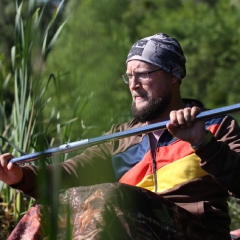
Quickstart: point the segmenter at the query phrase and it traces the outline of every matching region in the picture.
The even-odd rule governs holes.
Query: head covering
[[[174,38],[169,37],[167,34],[161,33],[160,33],[144,38],[138,41],[133,45],[128,54],[126,63],[132,60],[138,60],[146,62],[155,65],[176,77],[179,79],[183,79],[186,75],[186,70],[185,66],[186,60],[182,49],[178,41]]]

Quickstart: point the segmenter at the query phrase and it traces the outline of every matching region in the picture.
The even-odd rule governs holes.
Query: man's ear
[[[172,84],[177,84],[175,83],[181,84],[181,80],[178,78],[172,75],[170,75],[170,77]]]

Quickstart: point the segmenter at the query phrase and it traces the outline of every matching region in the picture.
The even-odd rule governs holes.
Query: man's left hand
[[[170,122],[172,123],[167,124],[167,128],[171,135],[180,139],[188,142],[192,145],[197,145],[201,143],[203,141],[206,134],[205,125],[204,121],[200,120],[195,120],[197,115],[201,112],[200,108],[196,107],[188,107],[186,108],[170,112]]]

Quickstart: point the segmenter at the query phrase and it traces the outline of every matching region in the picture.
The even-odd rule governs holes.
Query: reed
[[[73,110],[70,121],[62,122],[61,117],[61,110],[58,98],[56,108],[52,109],[50,116],[44,117],[44,110],[52,99],[45,97],[50,85],[55,85],[56,97],[60,96],[60,90],[58,84],[58,76],[52,75],[44,78],[44,64],[48,56],[51,52],[66,21],[61,22],[55,29],[64,1],[62,1],[52,16],[47,25],[43,26],[43,21],[45,6],[37,7],[36,0],[29,0],[20,2],[16,0],[15,37],[15,43],[11,52],[11,71],[7,70],[4,56],[0,54],[0,82],[2,85],[0,89],[0,153],[10,152],[16,157],[26,153],[30,153],[49,148],[54,145],[56,141],[58,145],[70,140],[72,123],[76,121],[79,107],[81,104],[79,100],[76,101],[76,106]],[[10,188],[4,184],[0,183],[0,222],[1,226],[0,239],[6,239],[8,235],[21,217],[29,208],[33,204],[34,200],[23,195],[15,190]],[[229,203],[231,215],[233,222],[233,229],[239,227],[240,216],[238,200],[231,199]],[[48,229],[50,239],[56,239],[57,229],[54,227]],[[46,164],[51,163],[52,159],[48,161],[33,162],[33,164]],[[53,217],[55,222],[52,226],[56,226],[57,218],[57,208]],[[62,162],[66,159],[68,155],[63,155]],[[10,105],[8,100],[6,99],[10,99]]]
[[[20,155],[51,147],[58,138],[58,142],[66,141],[66,131],[70,137],[71,124],[76,120],[76,116],[77,111],[74,110],[72,119],[65,123],[61,123],[60,107],[52,109],[50,116],[44,118],[44,110],[52,99],[46,97],[47,89],[52,83],[55,87],[56,91],[58,91],[57,79],[52,75],[49,77],[44,77],[44,64],[48,56],[53,48],[66,21],[59,22],[59,16],[63,7],[64,1],[60,3],[57,9],[53,12],[52,17],[47,24],[44,18],[45,5],[37,6],[37,1],[33,0],[23,1],[19,4],[16,0],[15,35],[15,43],[11,51],[11,69],[8,74],[4,56],[0,55],[0,82],[2,83],[0,97],[0,153],[11,152],[15,157]],[[0,183],[0,216],[1,230],[0,239],[6,239],[7,236],[21,217],[29,208],[33,204],[34,200],[5,185],[6,184]],[[47,161],[33,163],[43,165],[51,162],[52,160]],[[54,128],[50,128],[53,124],[57,124]],[[10,104],[8,103],[7,99],[11,99]],[[76,105],[78,108],[79,101]]]

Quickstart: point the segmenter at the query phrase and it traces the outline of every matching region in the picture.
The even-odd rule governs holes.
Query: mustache
[[[133,98],[140,97],[144,97],[148,95],[145,93],[139,93],[133,92],[132,95]]]

